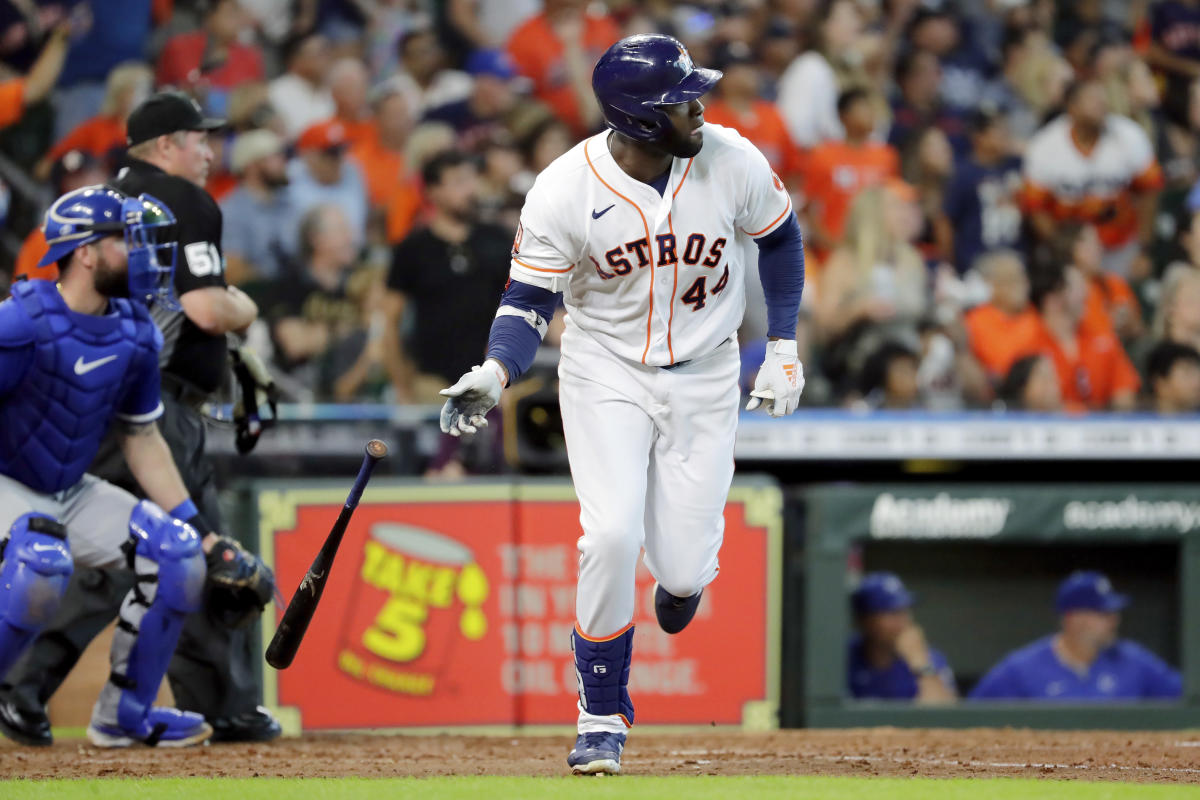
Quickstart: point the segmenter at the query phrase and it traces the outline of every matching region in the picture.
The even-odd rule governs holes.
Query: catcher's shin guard
[[[590,639],[579,631],[578,625],[572,632],[572,645],[579,691],[579,703],[581,711],[588,715],[596,717],[619,717],[625,727],[631,727],[634,721],[634,709],[627,689],[631,662],[634,627],[630,625],[617,635],[601,640]]]
[[[143,500],[134,508],[130,520],[131,537],[125,548],[137,582],[121,606],[111,653],[112,672],[97,701],[93,716],[93,727],[110,735],[117,730],[128,738],[151,744],[169,744],[173,734],[188,728],[188,720],[168,720],[150,709],[175,649],[186,615],[200,609],[205,577],[205,564],[199,535],[192,527],[167,515],[154,504]]]
[[[0,540],[0,680],[16,661],[24,649],[49,622],[57,610],[73,570],[65,528],[50,516],[36,513],[27,513],[17,518],[5,539]]]

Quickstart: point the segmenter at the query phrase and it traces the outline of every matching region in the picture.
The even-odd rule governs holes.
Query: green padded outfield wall
[[[783,674],[802,682],[803,724],[818,727],[877,725],[947,726],[1006,725],[1033,727],[1176,728],[1200,726],[1200,489],[1186,484],[1161,486],[1044,484],[1040,485],[947,485],[925,488],[903,485],[816,486],[804,491],[803,677],[785,666]],[[920,708],[908,703],[858,703],[845,698],[845,643],[852,626],[847,596],[857,570],[892,569],[919,593],[916,615],[932,643],[942,649],[968,687],[1005,652],[1054,629],[1053,594],[1058,581],[1075,567],[1107,570],[1119,590],[1131,594],[1134,602],[1123,617],[1122,630],[1183,669],[1186,695],[1181,703],[1104,706],[961,703],[954,707]]]

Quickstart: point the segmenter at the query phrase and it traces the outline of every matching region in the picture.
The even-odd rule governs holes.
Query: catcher
[[[157,425],[196,508],[218,530],[222,525],[213,465],[205,453],[206,429],[201,409],[224,380],[232,364],[239,377],[263,376],[251,353],[241,348],[231,360],[227,335],[244,331],[257,316],[257,307],[242,291],[226,285],[220,248],[223,222],[219,206],[203,188],[213,156],[206,135],[224,123],[204,116],[195,101],[176,92],[162,92],[145,100],[130,116],[127,125],[130,147],[115,186],[127,194],[150,193],[177,213],[174,229],[177,264],[172,280],[176,305],[151,304],[150,313],[164,337],[159,359],[163,413]],[[280,734],[279,724],[259,703],[255,650],[244,623],[255,615],[274,589],[270,574],[229,541],[212,559],[231,568],[219,591],[208,591],[204,612],[188,616],[167,675],[178,706],[202,714],[213,729],[213,741],[268,740]],[[87,643],[115,617],[121,600],[132,584],[123,571],[79,569],[58,614],[0,686],[0,731],[26,744],[49,744],[52,740],[44,706],[77,661]],[[137,495],[140,491],[114,435],[104,440],[89,472]],[[259,391],[241,392],[238,449],[248,449],[262,427],[254,407]]]

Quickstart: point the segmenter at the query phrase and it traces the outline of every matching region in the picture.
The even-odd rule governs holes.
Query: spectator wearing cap
[[[873,572],[866,574],[850,598],[857,633],[850,639],[847,662],[847,682],[850,695],[856,699],[911,700],[921,703],[941,703],[953,701],[957,696],[954,675],[943,654],[928,645],[922,630],[910,613],[915,600],[897,575],[889,572]]]
[[[153,74],[148,66],[137,61],[116,66],[108,76],[103,104],[99,114],[81,123],[66,136],[55,144],[34,169],[35,176],[44,179],[54,164],[70,151],[79,151],[103,162],[114,163],[127,145],[126,120],[130,112],[150,95],[153,85]]]
[[[352,145],[349,152],[351,158],[356,162],[365,178],[371,211],[384,213],[392,195],[406,178],[404,153],[413,125],[411,106],[407,97],[392,83],[384,83],[375,89],[370,96],[373,121],[366,135]]]
[[[1044,413],[1057,413],[1063,410],[1062,399],[1057,376],[1053,363],[1045,356],[1037,354],[1019,358],[1012,366],[997,389],[997,395],[1006,410],[1017,410]]]
[[[73,150],[64,154],[50,169],[49,180],[57,197],[79,188],[103,183],[109,178],[109,172],[101,163],[84,151]],[[58,263],[52,262],[44,266],[38,265],[49,249],[42,230],[39,225],[31,231],[23,242],[14,265],[13,280],[24,278],[52,280],[58,280]]]
[[[429,27],[418,27],[401,37],[397,45],[402,70],[390,79],[408,96],[414,99],[416,113],[422,114],[433,108],[462,100],[470,94],[472,85],[470,77],[460,70],[448,69],[444,52],[434,32]]]
[[[291,198],[283,140],[272,131],[261,129],[242,133],[234,140],[231,159],[232,172],[238,177],[238,186],[220,203],[225,222],[221,246],[226,259],[227,280],[238,285],[249,280],[272,280],[285,277],[291,260],[296,255],[297,243],[286,238],[294,228],[293,220],[295,215]]]
[[[257,45],[244,43],[240,38],[249,25],[250,18],[241,7],[240,0],[210,0],[201,29],[175,35],[168,39],[159,57],[156,75],[158,85],[184,89],[200,95],[210,111],[220,114],[227,113],[229,91],[244,83],[262,80],[265,76],[262,55]]]
[[[970,120],[972,152],[969,157],[960,161],[946,190],[942,209],[933,225],[940,255],[951,262],[959,274],[965,273],[984,252],[997,249],[1022,249],[1024,244],[1019,199],[1022,180],[1020,158],[1012,154],[1005,119],[995,112],[979,111]]]
[[[1019,348],[1020,355],[1039,353],[1047,355],[1055,365],[1065,406],[1070,411],[1097,410],[1129,411],[1135,407],[1140,378],[1112,330],[1093,330],[1083,325],[1087,293],[1086,280],[1076,267],[1045,263],[1032,271],[1030,298],[1039,314],[1033,338]]]
[[[505,47],[521,73],[533,82],[533,94],[569,125],[578,137],[594,129],[601,120],[591,87],[592,68],[604,52],[621,37],[621,31],[613,19],[605,13],[594,13],[585,0],[545,0],[542,12],[532,17],[514,30]]]
[[[510,58],[503,51],[487,50],[474,52],[466,62],[466,69],[473,79],[471,94],[462,100],[432,109],[426,113],[424,120],[449,124],[458,133],[458,148],[466,152],[479,154],[487,142],[497,135],[510,132],[510,120],[517,111],[524,114],[530,113],[524,102],[518,110],[519,96],[514,85],[517,74]]]
[[[1152,410],[1162,415],[1192,414],[1200,410],[1200,352],[1188,345],[1171,342],[1159,342],[1148,354],[1146,360],[1146,375],[1151,394]]]
[[[970,694],[971,700],[1018,699],[1049,701],[1109,701],[1178,698],[1183,690],[1180,675],[1157,656],[1133,641],[1117,638],[1121,611],[1128,606],[1129,598],[1116,592],[1105,575],[1092,571],[1079,571],[1067,576],[1058,589],[1056,607],[1060,620],[1060,632],[1042,638],[1006,656],[983,677]]]
[[[1104,249],[1103,268],[1129,278],[1137,271],[1135,262],[1143,262],[1142,244],[1152,241],[1154,208],[1163,179],[1150,142],[1140,127],[1127,118],[1109,113],[1103,85],[1090,80],[1073,84],[1066,95],[1066,113],[1043,127],[1028,144],[1025,161],[1024,209],[1030,214],[1033,231],[1042,241],[1052,241],[1058,225],[1066,219],[1096,226]]]
[[[317,205],[334,205],[341,209],[350,225],[356,247],[361,247],[364,242],[367,222],[367,189],[361,170],[354,161],[346,157],[347,141],[345,128],[337,120],[312,125],[301,134],[296,144],[297,156],[289,164],[288,171],[297,224],[300,217]]]
[[[1030,304],[1030,283],[1021,254],[1013,250],[994,250],[979,257],[974,263],[973,269],[989,286],[989,301],[969,310],[964,317],[970,351],[993,381],[998,381],[1007,374],[1012,366],[1036,335],[1038,324],[1037,310]]]
[[[813,148],[806,159],[803,186],[808,224],[806,243],[818,259],[823,260],[841,242],[849,209],[856,196],[864,189],[882,184],[889,178],[897,178],[899,174],[899,158],[894,147],[870,139],[875,123],[874,111],[866,90],[854,87],[842,93],[837,100],[838,115],[845,139],[828,140]]]
[[[374,126],[368,101],[368,93],[370,78],[366,67],[360,58],[344,57],[335,61],[330,71],[329,80],[330,91],[335,107],[333,118],[344,127],[348,146],[352,147],[372,136]]]
[[[310,126],[333,115],[335,107],[326,81],[330,65],[330,48],[325,37],[316,33],[298,34],[283,45],[284,73],[271,81],[268,88],[268,96],[271,104],[283,121],[287,137],[293,139]]]
[[[706,122],[733,128],[747,138],[762,152],[777,175],[790,185],[798,177],[801,165],[800,150],[793,142],[777,105],[763,98],[763,82],[757,66],[748,51],[733,54],[722,66],[724,76],[715,89],[714,96],[706,105],[704,116]]]

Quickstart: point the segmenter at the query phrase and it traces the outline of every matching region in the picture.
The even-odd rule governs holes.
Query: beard
[[[130,298],[127,267],[118,269],[106,261],[104,257],[100,255],[93,279],[94,287],[99,294],[111,298]]]
[[[290,184],[290,179],[285,171],[273,172],[275,171],[267,171],[262,173],[262,180],[266,187],[270,189],[277,189],[285,187]]]
[[[702,135],[694,141],[690,135],[681,134],[675,127],[669,127],[664,135],[654,144],[664,152],[676,158],[687,159],[695,157],[701,151],[703,144]]]

